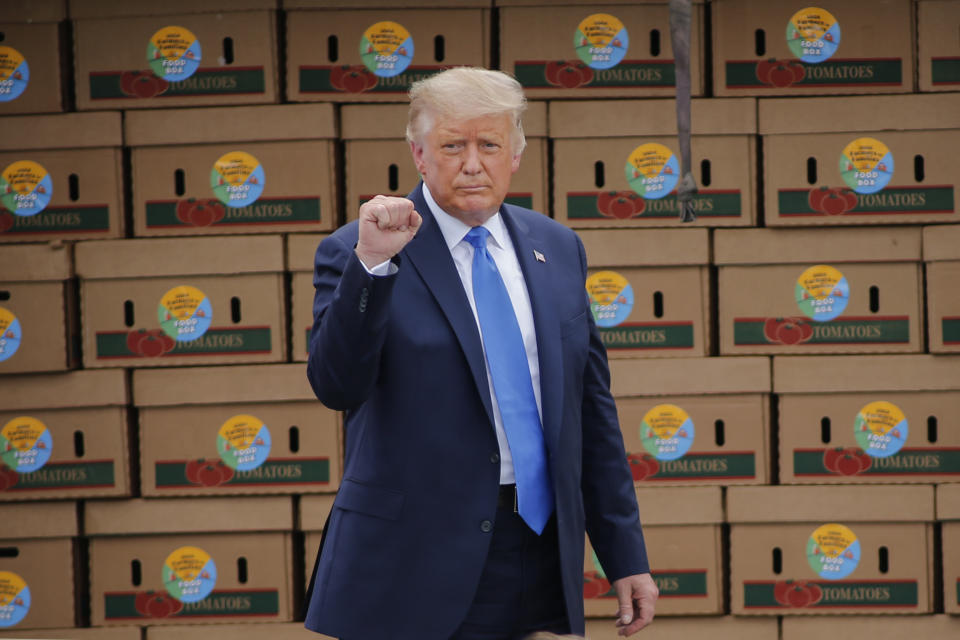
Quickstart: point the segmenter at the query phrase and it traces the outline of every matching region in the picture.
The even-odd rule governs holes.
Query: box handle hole
[[[916,155],[914,158],[914,174],[916,182],[922,182],[925,177],[925,166],[924,159],[922,155]]]
[[[656,291],[653,295],[653,313],[656,318],[661,318],[664,314],[663,295],[661,291]]]
[[[661,50],[661,35],[659,29],[653,29],[650,33],[650,52],[651,56],[656,57],[660,56]]]
[[[330,35],[327,40],[328,54],[328,58],[330,62],[335,62],[339,59],[339,54],[338,37],[335,35]]]
[[[0,558],[15,558],[19,556],[19,547],[0,547]]]
[[[79,198],[79,179],[77,174],[73,173],[68,176],[68,193],[70,201],[76,202]]]
[[[443,35],[437,35],[434,39],[434,56],[436,61],[440,62],[444,61],[445,57],[445,39]]]
[[[927,417],[927,436],[928,442],[932,443],[936,443],[938,439],[938,421],[937,417],[932,415]]]
[[[124,323],[126,327],[130,327],[134,326],[135,320],[134,307],[134,303],[130,300],[126,300],[124,303]]]
[[[808,184],[812,185],[817,183],[817,160],[813,157],[809,157],[806,164],[807,174],[807,178]]]
[[[831,443],[831,421],[829,417],[822,417],[820,422],[821,438],[822,443],[827,444]]]
[[[389,165],[388,170],[388,187],[390,191],[396,191],[399,187],[398,168],[397,164],[394,163]]]
[[[715,442],[717,446],[723,446],[725,443],[725,423],[723,419],[719,419],[715,421]]]
[[[597,188],[603,188],[605,184],[604,165],[603,161],[597,161],[594,166],[595,174],[595,184]]]
[[[869,288],[869,308],[872,313],[877,313],[879,310],[879,289],[875,284]]]
[[[242,584],[246,584],[248,579],[248,570],[247,559],[244,556],[238,557],[237,562],[238,582]]]
[[[290,451],[294,453],[298,452],[300,448],[299,435],[299,430],[298,426],[291,426],[288,431],[289,435],[289,447]]]
[[[779,575],[782,571],[782,550],[778,547],[774,547],[772,553],[772,565],[773,573]]]
[[[236,324],[241,321],[241,300],[235,296],[231,298],[231,318],[233,323]]]
[[[886,574],[889,570],[889,554],[887,546],[881,546],[878,551],[878,559],[879,561],[878,566],[880,573]]]
[[[701,174],[701,185],[706,187],[710,185],[712,181],[711,168],[711,163],[709,159],[705,159],[700,162]]]
[[[131,581],[134,586],[140,586],[142,582],[142,571],[141,562],[137,559],[131,560]]]
[[[10,300],[11,296],[10,292],[7,290],[0,290],[0,301],[6,301]]]
[[[82,431],[76,430],[73,435],[75,458],[82,458],[85,454],[85,448],[84,435]]]
[[[225,37],[222,44],[223,54],[223,64],[228,65],[232,64],[234,61],[234,43],[232,37]]]
[[[183,169],[176,169],[174,173],[174,191],[177,196],[183,196],[185,193],[185,174]]]
[[[762,29],[757,29],[754,34],[755,42],[755,54],[761,57],[766,54],[766,50],[765,31]]]

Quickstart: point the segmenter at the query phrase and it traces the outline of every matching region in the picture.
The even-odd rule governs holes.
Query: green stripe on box
[[[873,318],[859,317],[841,318],[826,322],[808,322],[814,332],[808,340],[786,345],[768,340],[764,332],[765,318],[734,318],[734,345],[739,346],[751,346],[755,345],[801,347],[808,344],[909,344],[909,316],[901,317],[882,317]]]
[[[675,85],[675,66],[673,60],[624,60],[610,69],[590,69],[581,65],[582,72],[578,70],[575,86],[552,85],[547,79],[546,70],[551,61],[514,61],[514,75],[525,88],[548,88],[553,89],[576,88],[630,88],[657,87],[670,88]]]
[[[179,82],[170,82],[164,91],[155,95],[145,95],[144,98],[157,98],[205,95],[259,94],[265,93],[265,80],[264,67],[238,67],[226,69],[212,68],[200,68],[191,77]],[[107,71],[103,72],[90,72],[89,77],[90,99],[133,99],[139,96],[124,93],[121,86],[122,71]],[[140,73],[136,71],[129,71],[125,73]]]
[[[211,328],[201,337],[189,342],[176,342],[173,350],[157,357],[169,357],[199,355],[267,353],[271,352],[271,329],[267,327],[250,327],[248,328]],[[96,358],[140,358],[144,357],[129,350],[127,344],[127,332],[122,331],[96,332]]]
[[[740,190],[703,190],[693,196],[692,203],[696,215],[701,218],[742,217]],[[567,219],[596,219],[619,220],[602,214],[597,205],[597,198],[604,192],[568,192],[566,197],[567,201]],[[676,194],[671,194],[659,199],[645,200],[643,211],[629,219],[659,219],[674,218],[680,216]]]
[[[903,84],[902,60],[898,58],[880,59],[833,59],[811,65],[794,59],[787,62],[799,64],[805,69],[803,79],[788,86],[805,87],[825,86],[829,87],[858,86],[895,86]],[[725,63],[727,88],[779,88],[761,82],[757,74],[757,65],[764,61],[729,61]],[[789,87],[778,87],[782,89]]]
[[[631,324],[627,323],[612,327],[598,327],[601,338],[605,346],[609,349],[636,350],[645,350],[669,348],[692,348],[694,344],[693,322],[678,322],[667,324],[645,323]]]
[[[856,194],[857,205],[852,209],[836,216],[843,216],[894,214],[908,215],[912,214],[955,213],[954,187],[950,185],[917,188],[898,186],[886,188],[874,194]],[[778,214],[783,217],[824,216],[829,215],[811,208],[809,201],[810,188],[778,189]]]
[[[32,216],[21,216],[0,210],[0,233],[8,235],[19,235],[76,232],[105,232],[110,230],[109,206],[105,205],[83,205],[81,206],[67,206],[49,207]],[[11,225],[5,231],[4,228],[7,224]]]
[[[940,57],[931,59],[931,68],[932,84],[936,85],[955,84],[960,84],[960,58],[954,57]]]
[[[756,478],[756,469],[755,456],[754,452],[732,452],[730,453],[689,453],[675,460],[657,460],[658,468],[655,474],[643,478],[643,481],[702,480],[709,480],[731,478]]]
[[[360,91],[351,91],[335,88],[331,82],[331,71],[338,67],[332,66],[301,66],[298,73],[299,81],[299,89],[301,93],[327,93],[343,95],[361,95],[365,93],[382,94],[387,93],[406,94],[413,82],[425,79],[447,68],[443,66],[431,65],[411,65],[404,72],[392,77],[380,77],[374,76],[376,83],[373,87]]]
[[[279,612],[279,592],[275,589],[255,590],[214,590],[205,599],[191,603],[182,603],[182,608],[176,613],[162,617],[193,618],[215,617],[222,618],[257,616],[277,616]],[[135,606],[137,592],[109,592],[104,594],[104,616],[106,620],[127,620],[131,619],[150,620],[150,616],[140,613]]]
[[[330,484],[330,463],[329,458],[318,457],[290,460],[267,460],[255,469],[247,471],[236,471],[231,479],[217,486],[248,486],[252,485],[277,486],[296,484]],[[155,463],[155,484],[157,489],[176,488],[208,488],[204,485],[191,483],[186,476],[186,466],[188,461],[164,461]]]
[[[760,581],[744,583],[744,604],[745,608],[818,609],[828,609],[834,607],[862,607],[866,609],[892,607],[914,607],[918,605],[918,584],[916,580],[866,581],[841,580],[843,581],[808,581],[814,594],[819,587],[820,599],[801,597],[796,600],[807,606],[788,606],[777,601],[774,594],[776,582]]]
[[[688,597],[707,596],[707,570],[691,570],[689,571],[651,571],[660,593],[660,597]]]
[[[943,344],[960,344],[960,317],[943,317],[941,325],[943,340]]]
[[[49,462],[41,468],[31,472],[18,472],[15,484],[6,490],[10,491],[45,489],[79,489],[91,487],[110,487],[115,486],[115,466],[113,460],[105,461],[61,462]]]
[[[251,205],[244,207],[224,207],[225,211],[224,217],[210,226],[257,225],[315,223],[321,223],[321,202],[319,197],[261,198]],[[146,201],[146,228],[179,227],[193,229],[194,225],[186,224],[177,217],[176,212],[178,201]]]
[[[870,468],[856,475],[863,476],[890,476],[936,474],[960,474],[960,448],[905,448],[896,453],[886,457],[872,457]],[[797,449],[793,451],[794,476],[842,476],[842,474],[828,470],[824,465],[824,449]]]

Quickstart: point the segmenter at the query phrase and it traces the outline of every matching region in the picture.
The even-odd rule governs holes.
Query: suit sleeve
[[[378,375],[380,358],[385,339],[390,305],[396,274],[381,277],[369,274],[342,234],[337,233],[323,240],[316,251],[314,278],[315,294],[313,308],[314,320],[309,342],[308,377],[317,396],[324,405],[335,410],[350,410],[362,404],[371,393]]]
[[[583,470],[581,486],[583,494],[587,533],[607,577],[611,581],[627,576],[650,572],[649,568],[632,475],[629,468],[614,400],[610,391],[610,375],[605,348],[591,314],[588,309],[589,339],[589,351],[584,374],[582,408],[583,448]],[[578,238],[577,242],[584,280],[586,276],[586,259],[583,246]]]

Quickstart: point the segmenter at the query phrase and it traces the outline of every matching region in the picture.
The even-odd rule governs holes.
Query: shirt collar
[[[462,241],[471,228],[462,221],[446,212],[437,204],[425,182],[422,187],[423,195],[428,207],[436,220],[449,250],[451,250]],[[507,231],[499,210],[483,224],[499,247],[504,248],[508,247],[507,240]]]

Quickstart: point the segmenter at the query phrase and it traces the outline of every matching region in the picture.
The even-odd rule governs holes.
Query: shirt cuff
[[[375,276],[385,276],[392,275],[398,271],[398,266],[390,259],[378,264],[371,268],[367,268],[365,264],[361,261],[361,263],[368,274]]]

